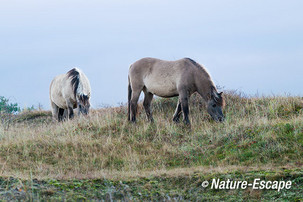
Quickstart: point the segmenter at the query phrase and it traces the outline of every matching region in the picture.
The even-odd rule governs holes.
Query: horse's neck
[[[212,89],[216,87],[214,86],[213,82],[209,79],[200,79],[199,81],[198,79],[197,87],[197,91],[205,101],[209,101],[211,98]]]

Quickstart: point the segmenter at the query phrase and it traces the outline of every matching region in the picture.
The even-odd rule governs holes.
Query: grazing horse
[[[214,84],[205,68],[190,58],[186,58],[175,61],[168,61],[152,58],[144,58],[137,61],[130,66],[128,77],[128,120],[134,122],[136,121],[137,104],[141,91],[143,91],[145,95],[143,103],[148,120],[153,121],[152,113],[150,109],[151,102],[154,95],[167,98],[177,96],[179,96],[177,107],[173,119],[174,122],[178,122],[182,111],[183,111],[183,119],[186,124],[190,124],[189,117],[188,118],[189,111],[188,102],[190,97],[194,92],[198,92],[207,103],[207,111],[216,122],[221,122],[225,119],[221,109],[224,107],[224,100],[222,96],[222,92],[218,93]]]
[[[59,121],[62,121],[64,117],[64,110],[67,110],[68,119],[72,119],[74,115],[73,109],[78,107],[78,113],[81,113],[85,115],[89,114],[91,89],[89,81],[85,74],[77,68],[74,68],[65,74],[59,75],[54,78],[51,83],[50,88],[50,98],[53,118]]]

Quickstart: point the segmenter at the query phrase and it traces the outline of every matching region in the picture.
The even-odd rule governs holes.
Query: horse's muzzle
[[[220,122],[224,122],[225,120],[225,118],[223,117],[219,117],[218,120]]]

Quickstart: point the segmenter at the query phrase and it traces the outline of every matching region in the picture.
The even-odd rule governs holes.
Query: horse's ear
[[[220,92],[219,95],[222,96],[223,92]]]
[[[217,92],[216,88],[212,87],[211,88],[211,98],[214,99],[217,103],[217,101],[219,98],[219,94]]]

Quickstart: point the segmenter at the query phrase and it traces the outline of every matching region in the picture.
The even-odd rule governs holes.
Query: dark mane
[[[190,58],[184,58],[195,66],[202,69],[204,68],[198,63],[192,59]]]
[[[73,88],[73,91],[76,98],[77,91],[79,84],[80,80],[79,75],[80,75],[76,68],[74,68],[68,72],[67,73],[68,78],[72,79],[71,80],[71,84]]]
[[[79,100],[85,105],[89,104],[89,97],[87,95],[83,95],[83,94],[79,96]]]

